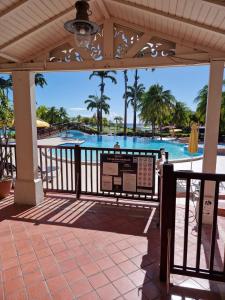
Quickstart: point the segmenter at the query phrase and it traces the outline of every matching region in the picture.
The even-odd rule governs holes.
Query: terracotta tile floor
[[[224,286],[203,280],[187,278],[180,276],[171,276],[171,281],[177,285],[170,287],[168,296],[164,285],[159,282],[159,253],[160,245],[159,230],[156,226],[157,217],[153,218],[152,222],[148,228],[147,226],[152,209],[147,206],[122,204],[118,207],[115,203],[97,202],[83,200],[77,201],[70,196],[48,195],[40,206],[32,208],[13,206],[13,195],[0,202],[0,299],[29,299],[33,300],[58,299],[64,300],[71,299],[125,299],[132,300],[141,299],[145,300],[150,299],[223,299]]]

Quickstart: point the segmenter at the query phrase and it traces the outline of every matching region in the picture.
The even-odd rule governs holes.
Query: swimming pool
[[[61,137],[68,138],[70,139],[70,143],[66,143],[66,139],[62,146],[74,146],[71,142],[72,139],[80,139],[86,141],[81,145],[85,147],[109,148],[113,148],[116,142],[119,142],[121,148],[129,149],[158,150],[162,148],[169,152],[169,160],[184,159],[189,159],[192,157],[197,157],[202,155],[203,151],[202,149],[199,149],[199,152],[191,155],[185,148],[185,145],[173,141],[159,140],[154,140],[150,138],[138,137],[109,136],[105,135],[88,135],[76,130],[70,130],[60,134]]]

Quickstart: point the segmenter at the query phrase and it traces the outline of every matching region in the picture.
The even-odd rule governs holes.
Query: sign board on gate
[[[140,194],[154,194],[155,174],[155,156],[120,154],[101,154],[101,190],[111,192],[135,193]]]

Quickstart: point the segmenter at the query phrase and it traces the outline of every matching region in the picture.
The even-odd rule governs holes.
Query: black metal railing
[[[6,158],[5,159],[4,164],[4,175],[6,175],[8,177],[15,178],[16,176],[16,156],[15,145],[10,145],[8,144],[7,146],[3,145],[1,145],[0,152],[2,153],[2,157]]]
[[[44,192],[57,192],[74,193],[79,198],[80,194],[104,196],[105,197],[127,198],[147,200],[149,199],[158,201],[158,187],[156,184],[157,180],[155,180],[155,169],[154,172],[154,185],[152,194],[136,193],[132,194],[128,193],[102,192],[100,186],[100,158],[101,154],[124,154],[154,156],[156,160],[161,158],[162,152],[163,149],[159,150],[122,149],[85,147],[75,146],[58,146],[38,145],[38,165],[39,175],[43,183]],[[16,159],[15,145],[10,145],[8,150],[9,156],[9,162],[14,166],[10,168],[12,177],[16,177]],[[168,160],[168,154],[166,151],[165,156],[166,160]]]
[[[161,250],[160,273],[161,280],[165,281],[169,280],[169,274],[171,273],[214,280],[225,281],[225,275],[224,240],[218,239],[219,232],[218,229],[219,224],[218,221],[218,202],[220,195],[220,184],[225,183],[225,174],[196,173],[188,171],[173,171],[173,165],[165,164],[163,168],[163,173],[161,203]],[[177,190],[181,185],[185,192],[185,198],[177,199]]]
[[[38,146],[39,173],[42,180],[43,184],[44,191],[49,192],[61,192],[76,193],[76,186],[77,188],[76,179],[76,157],[77,147],[57,146]]]

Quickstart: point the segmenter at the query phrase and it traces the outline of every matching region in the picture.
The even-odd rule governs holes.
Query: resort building
[[[8,151],[7,172],[15,178],[15,185],[10,195],[0,201],[0,299],[151,299],[225,299],[225,293],[225,229],[224,210],[218,206],[222,198],[225,174],[216,174],[218,140],[225,57],[225,2],[221,0],[89,0],[75,1],[8,0],[0,2],[0,73],[12,74],[16,140],[16,144],[1,145],[2,149]],[[35,72],[86,71],[97,71],[188,66],[210,65],[202,169],[197,172],[191,172],[172,164],[169,153],[153,149],[148,150],[115,148],[106,149],[73,145],[58,146],[38,142],[36,125]],[[220,164],[225,162],[221,157]]]

